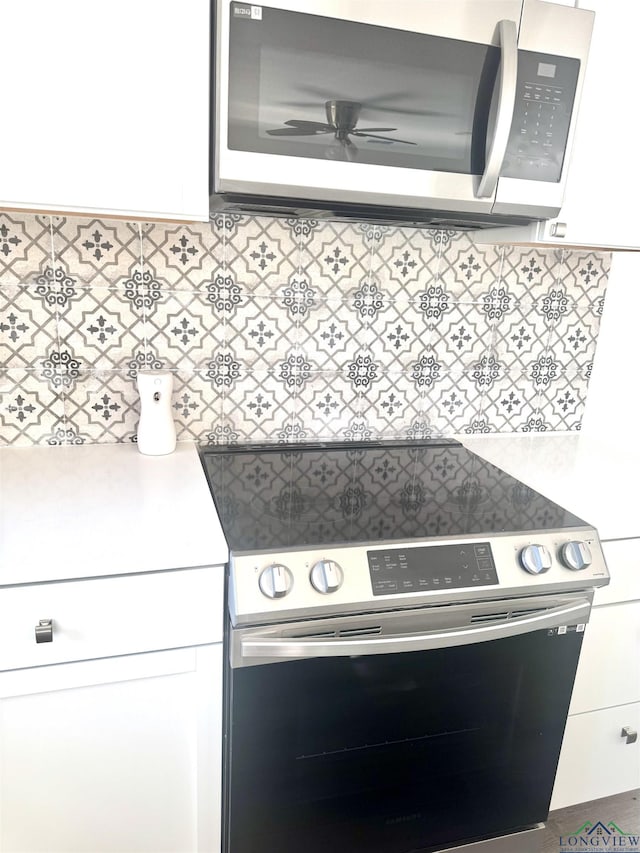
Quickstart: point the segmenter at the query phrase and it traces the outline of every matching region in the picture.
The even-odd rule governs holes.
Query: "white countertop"
[[[229,553],[194,443],[178,443],[175,453],[163,457],[142,456],[133,444],[90,445],[67,447],[0,448],[0,585],[225,564]]]
[[[629,435],[606,436],[572,433],[550,435],[538,434],[486,435],[458,436],[459,440],[468,448],[596,527],[602,541],[640,537],[640,447]]]

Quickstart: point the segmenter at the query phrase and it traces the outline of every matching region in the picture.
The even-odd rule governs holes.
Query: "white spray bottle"
[[[172,372],[160,370],[139,370],[137,378],[137,385],[140,398],[141,410],[137,436],[137,444],[139,452],[146,455],[164,455],[172,453],[175,449],[176,443],[176,432],[171,410],[171,398],[173,383]]]

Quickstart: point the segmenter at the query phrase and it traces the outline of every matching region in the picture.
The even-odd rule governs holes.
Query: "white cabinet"
[[[640,539],[603,542],[603,548],[612,579],[610,586],[597,591],[590,622],[586,629],[551,804],[554,809],[592,800],[640,787],[640,741],[622,735],[623,729],[640,732],[640,576]]]
[[[533,243],[564,245],[586,245],[607,248],[640,248],[640,230],[637,219],[637,201],[640,190],[640,177],[635,164],[635,142],[640,134],[640,115],[633,105],[633,90],[637,76],[637,32],[640,25],[640,5],[623,0],[578,0],[577,6],[596,12],[591,46],[562,210],[556,219],[512,229],[490,229],[474,234],[478,242]],[[559,238],[555,233],[562,222],[566,236]]]
[[[3,5],[0,77],[3,81],[2,112],[4,120],[0,143],[0,207],[198,220],[208,219],[210,0],[112,0],[107,4],[93,4],[78,0],[22,0]]]
[[[203,851],[220,853],[222,721],[222,628],[223,568],[218,566],[133,575],[0,587],[0,853],[147,853]],[[35,626],[52,619],[52,640],[36,643]]]

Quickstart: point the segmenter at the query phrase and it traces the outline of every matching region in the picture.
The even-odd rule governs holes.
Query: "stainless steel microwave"
[[[215,0],[214,37],[212,208],[232,211],[406,222],[468,228],[518,223],[554,217],[560,210],[594,18],[593,12],[538,0],[274,0],[268,5],[255,5],[233,0]]]

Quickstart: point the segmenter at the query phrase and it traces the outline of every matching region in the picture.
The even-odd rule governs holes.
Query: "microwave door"
[[[437,14],[440,2],[410,6],[414,13],[400,30],[402,10],[410,4],[368,3],[282,2],[276,7],[256,7],[228,1],[218,3],[219,26],[215,191],[368,204],[388,204],[489,213],[493,204],[497,177],[512,111],[510,90],[505,81],[505,39],[510,43],[511,68],[515,68],[516,26],[520,11],[520,2],[448,2],[444,36],[442,15]],[[353,21],[338,17],[337,7],[354,6]],[[508,18],[486,20],[489,8]],[[455,7],[464,13],[456,25]],[[497,120],[489,121],[493,105]],[[480,5],[484,10],[483,21],[477,13]],[[336,16],[324,13],[331,6]]]

